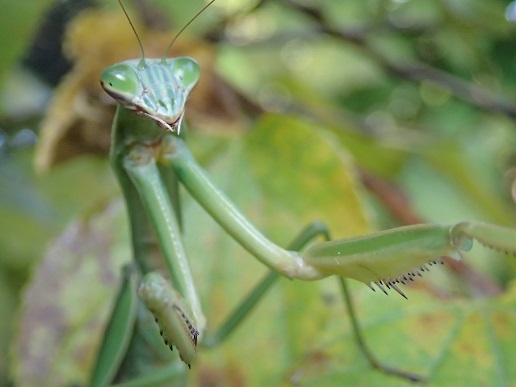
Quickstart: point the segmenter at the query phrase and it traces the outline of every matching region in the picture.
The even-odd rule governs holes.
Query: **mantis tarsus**
[[[319,222],[306,229],[288,249],[281,248],[263,236],[213,184],[191,155],[180,134],[186,99],[198,80],[200,71],[196,61],[188,57],[166,58],[167,49],[163,58],[151,59],[145,58],[141,44],[142,58],[111,65],[101,74],[101,83],[105,91],[119,103],[113,126],[111,160],[125,196],[130,218],[135,262],[143,278],[138,294],[147,307],[155,316],[166,344],[171,348],[176,347],[182,360],[190,367],[195,360],[198,345],[213,346],[225,338],[281,275],[291,279],[311,281],[334,275],[363,282],[374,290],[374,285],[386,293],[389,288],[406,297],[399,285],[413,279],[427,264],[439,261],[443,255],[461,259],[461,251],[469,251],[474,240],[512,254],[516,254],[516,231],[484,223],[464,222],[453,225],[436,225],[428,224],[397,228],[361,237],[316,243],[303,252],[302,247],[319,233],[329,239],[329,232]],[[205,320],[190,271],[186,252],[182,244],[178,213],[179,203],[176,189],[179,181],[226,232],[272,271],[245,300],[213,336],[205,332]],[[345,300],[349,307],[356,336],[370,362],[383,371],[412,380],[422,380],[421,376],[387,367],[376,361],[363,344],[344,279],[340,279]],[[154,230],[167,266],[170,282],[154,272],[149,263],[148,223]],[[109,380],[114,375],[111,370],[103,380]],[[128,285],[127,291],[135,292]]]

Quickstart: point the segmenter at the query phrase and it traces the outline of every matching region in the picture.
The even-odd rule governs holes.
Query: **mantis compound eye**
[[[101,84],[106,92],[115,99],[122,102],[130,100],[139,92],[139,78],[137,73],[131,66],[122,63],[110,66],[103,71],[100,78]]]
[[[200,70],[199,66],[196,61],[191,58],[187,57],[179,57],[174,60],[174,74],[181,86],[187,89],[192,89],[197,82],[200,76]]]

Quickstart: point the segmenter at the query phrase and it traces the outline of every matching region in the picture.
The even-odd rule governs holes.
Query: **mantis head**
[[[199,66],[194,59],[187,57],[167,58],[154,59],[128,60],[110,66],[103,71],[100,78],[101,85],[108,94],[124,107],[135,111],[139,114],[149,117],[162,127],[174,131],[179,130],[184,111],[187,98],[189,94],[198,81],[200,74]]]
[[[118,1],[134,33],[140,47],[142,56],[139,60],[129,60],[112,65],[103,71],[100,78],[101,85],[106,92],[125,108],[130,109],[153,120],[161,127],[179,133],[184,112],[186,99],[200,77],[200,68],[195,60],[188,57],[166,58],[167,53],[175,41],[186,28],[206,9],[216,0],[212,0],[197,13],[176,35],[172,40],[161,59],[146,59],[142,43],[138,34],[121,0]]]

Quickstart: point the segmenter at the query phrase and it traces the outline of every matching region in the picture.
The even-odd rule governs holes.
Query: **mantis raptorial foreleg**
[[[504,251],[510,254],[516,254],[516,231],[511,229],[478,222],[464,222],[453,225],[422,224],[397,228],[373,234],[323,243],[315,245],[302,254],[282,249],[263,236],[213,184],[196,162],[181,139],[170,135],[163,139],[164,152],[162,156],[164,164],[168,162],[180,180],[192,195],[221,226],[264,264],[288,277],[306,280],[315,280],[332,275],[337,275],[358,280],[368,285],[377,284],[383,291],[383,285],[397,289],[396,284],[416,275],[421,270],[426,271],[425,265],[434,262],[444,255],[460,260],[462,252],[470,251],[474,239],[492,248]]]
[[[171,280],[175,288],[189,303],[195,318],[196,326],[201,335],[205,325],[205,318],[202,312],[201,307],[189,266],[187,255],[181,239],[181,234],[177,218],[174,212],[154,158],[144,146],[137,146],[131,150],[125,161],[125,169],[136,187],[153,227],[166,263]]]
[[[196,327],[196,320],[192,313],[188,304],[182,297],[180,293],[171,287],[165,278],[156,272],[150,272],[144,277],[139,289],[138,294],[147,307],[153,314],[160,328],[160,333],[164,339],[165,344],[172,350],[174,345],[177,347],[181,360],[187,364],[189,369],[197,354],[197,344],[199,333]]]

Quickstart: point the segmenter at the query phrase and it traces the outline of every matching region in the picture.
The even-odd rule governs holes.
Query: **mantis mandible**
[[[226,338],[280,276],[306,281],[312,281],[335,275],[339,277],[359,344],[373,366],[389,373],[415,381],[423,379],[418,375],[387,367],[377,361],[363,344],[343,278],[352,278],[384,293],[391,289],[407,298],[400,285],[412,280],[430,264],[438,262],[444,256],[460,259],[462,253],[471,249],[473,239],[493,248],[516,254],[516,231],[484,223],[466,222],[450,225],[425,224],[398,228],[359,237],[330,241],[328,230],[320,223],[310,224],[286,250],[267,239],[211,181],[192,156],[180,135],[187,98],[199,79],[200,70],[195,60],[187,57],[166,58],[168,50],[179,34],[172,41],[162,58],[146,58],[138,35],[120,0],[118,0],[140,44],[143,57],[112,65],[103,72],[100,79],[102,88],[119,103],[113,126],[111,161],[125,197],[130,220],[135,264],[142,279],[138,291],[139,298],[155,318],[166,346],[177,349],[182,360],[190,367],[195,363],[198,345],[213,346]],[[192,196],[225,231],[271,271],[213,336],[205,331],[206,324],[189,266],[188,257],[182,242],[177,187],[180,182]],[[150,229],[155,234],[168,271],[169,280],[157,273],[148,258],[151,249],[148,242]],[[96,371],[92,384],[110,383],[120,361],[118,357],[109,371]],[[328,240],[313,244],[307,249],[301,249],[319,234]],[[135,292],[134,286],[123,286],[127,292]],[[214,1],[212,0],[180,32]]]

